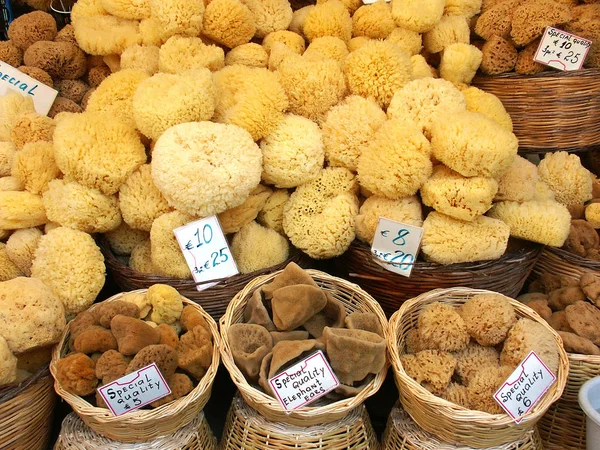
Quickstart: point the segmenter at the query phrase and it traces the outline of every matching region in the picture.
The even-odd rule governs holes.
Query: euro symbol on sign
[[[387,235],[389,232],[389,230],[385,230],[381,231],[381,235],[384,237],[387,237]]]

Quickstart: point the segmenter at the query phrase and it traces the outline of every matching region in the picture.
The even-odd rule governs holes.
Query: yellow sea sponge
[[[285,30],[271,32],[265,36],[262,42],[262,46],[267,53],[269,53],[276,42],[280,42],[286,45],[291,50],[300,55],[304,52],[306,45],[303,37],[297,33]]]
[[[521,318],[517,322],[510,330],[507,338],[504,344],[500,357],[500,361],[502,365],[507,365],[514,369],[520,364],[523,359],[533,350],[553,373],[557,374],[559,363],[559,358],[558,349],[551,332],[541,324],[532,320],[525,318]]]
[[[267,68],[271,71],[276,71],[284,60],[291,55],[298,55],[286,45],[280,42],[274,42],[269,55]]]
[[[24,186],[19,179],[13,176],[9,176],[5,177],[0,177],[0,191],[21,191],[25,190]]]
[[[151,243],[149,238],[141,243],[135,246],[131,253],[129,261],[129,267],[138,272],[155,274],[159,273],[159,271],[152,262],[151,255]]]
[[[490,366],[495,367],[499,367],[499,361],[500,353],[493,347],[487,347],[471,341],[463,350],[455,354],[457,361],[456,374],[460,376],[464,385],[468,385],[469,381],[475,374],[479,370],[484,367]]]
[[[360,184],[374,194],[393,199],[400,199],[415,194],[432,173],[432,165],[430,159],[430,144],[417,126],[412,123],[398,120],[388,120],[377,130],[368,146],[363,149],[358,161],[357,171]]]
[[[441,79],[424,78],[411,81],[395,93],[387,111],[389,119],[400,119],[411,118],[429,139],[433,124],[440,118],[451,117],[456,113],[466,110],[466,102],[464,96],[451,82]]]
[[[587,205],[585,209],[585,218],[590,225],[596,229],[600,228],[600,203],[592,203]]]
[[[470,31],[469,24],[466,18],[462,16],[444,15],[438,23],[429,31],[423,35],[423,43],[426,50],[430,53],[436,53],[440,52],[450,45],[458,43],[469,44],[470,40]]]
[[[132,228],[123,221],[118,227],[104,234],[109,244],[112,251],[117,255],[130,255],[135,247],[149,239],[149,234],[147,231],[139,230]]]
[[[242,274],[250,273],[277,265],[282,263],[289,257],[289,245],[287,240],[274,230],[264,227],[253,221],[246,225],[238,232],[234,236],[231,245],[231,252],[238,268]]]
[[[370,41],[372,39],[362,36],[358,37],[356,37],[351,39],[347,44],[347,48],[349,52],[352,52],[356,50],[366,43]]]
[[[514,309],[506,297],[499,294],[491,293],[489,294],[481,294],[475,295],[465,302],[460,308],[460,315],[464,319],[469,335],[473,338],[481,345],[491,347],[499,344],[505,340],[511,327],[516,323],[517,317]]]
[[[362,6],[356,10],[352,17],[352,35],[356,37],[359,36],[364,36],[375,39],[385,39],[395,29],[396,25],[392,17],[390,5],[383,0],[380,0],[375,3]]]
[[[135,93],[132,104],[133,114],[137,128],[145,135],[156,141],[168,128],[181,123],[209,120],[214,115],[216,90],[209,70],[205,68],[199,68],[178,74],[158,73],[140,83],[139,87]]]
[[[24,145],[30,142],[45,141],[51,142],[55,126],[54,120],[46,116],[41,115],[34,112],[26,112],[17,117],[11,131],[11,140],[14,144],[17,150],[22,149]]]
[[[418,319],[418,330],[419,338],[424,342],[428,349],[452,352],[464,350],[469,342],[470,338],[466,325],[462,317],[458,313],[454,306],[439,302],[435,302],[426,306],[420,313]]]
[[[258,185],[250,194],[247,200],[243,203],[236,207],[223,212],[218,215],[218,219],[222,230],[225,234],[236,233],[243,227],[254,220],[272,193],[272,189],[263,185]]]
[[[349,52],[346,43],[337,37],[325,36],[324,37],[316,38],[310,43],[303,56],[307,59],[316,60],[326,58],[330,58],[342,63]]]
[[[412,71],[412,75],[411,80],[415,80],[423,78],[437,78],[437,71],[427,63],[426,59],[420,54],[411,56]]]
[[[454,218],[469,221],[473,220],[491,208],[493,199],[498,189],[498,183],[494,178],[472,177],[467,178],[442,165],[434,167],[432,176],[424,183],[420,190],[423,203],[439,212]]]
[[[510,375],[514,368],[506,366],[497,367],[491,366],[484,366],[475,372],[471,378],[467,388],[469,404],[472,409],[483,411],[492,414],[503,414],[504,411],[495,399],[494,394],[502,385]]]
[[[522,0],[509,0],[499,2],[486,8],[482,8],[482,13],[477,19],[474,30],[476,34],[488,41],[493,36],[498,36],[504,38],[509,38],[512,25],[512,19],[515,9]]]
[[[466,386],[453,382],[451,382],[447,387],[445,391],[441,393],[440,397],[450,402],[463,407],[467,409],[471,409],[468,394],[468,389]]]
[[[203,32],[206,36],[227,47],[232,48],[250,42],[256,31],[256,27],[254,22],[254,18],[248,7],[238,0],[213,0],[208,5],[204,13],[203,26]]]
[[[224,67],[224,53],[223,49],[214,45],[205,45],[201,39],[197,37],[188,37],[176,35],[170,38],[160,47],[159,56],[159,71],[164,72],[178,74],[191,69],[207,68],[213,71],[219,70]]]
[[[567,5],[563,5],[552,0],[538,0],[534,2],[526,2],[516,8],[513,13],[512,18],[511,38],[517,45],[523,46],[541,36],[547,26],[554,26],[565,23],[571,20],[572,15]]]
[[[244,0],[243,2],[249,9],[253,17],[256,28],[255,37],[263,38],[273,32],[286,30],[291,23],[293,14],[292,8],[288,0]]]
[[[33,194],[27,191],[0,191],[0,230],[11,230],[35,227],[42,225],[48,222],[45,210],[41,196]]]
[[[98,190],[83,186],[76,182],[59,179],[49,182],[47,191],[42,195],[48,219],[63,226],[90,233],[105,232],[112,230],[119,226],[121,222],[121,216],[116,196],[107,196]]]
[[[397,26],[411,30],[420,33],[424,33],[431,30],[441,19],[444,12],[445,0],[394,0],[392,3],[392,15]]]
[[[450,382],[456,366],[456,360],[452,354],[435,350],[424,350],[412,355],[408,354],[402,355],[400,359],[403,368],[408,375],[428,390],[436,395],[441,395],[446,389]]]
[[[119,192],[119,204],[124,222],[133,228],[150,232],[153,221],[161,215],[171,210],[169,204],[153,182],[150,164],[144,164],[131,174],[121,186]]]
[[[140,43],[141,37],[139,33],[139,22],[137,21],[119,18],[111,15],[95,15],[97,16],[80,17],[72,21],[77,41],[82,50],[89,54],[96,55],[105,55],[120,54],[127,48],[133,45]]]
[[[412,56],[420,53],[422,48],[422,35],[418,32],[406,28],[396,27],[389,34],[386,38],[387,41],[392,42],[399,46],[403,50]]]
[[[0,97],[0,141],[11,141],[11,131],[16,121],[20,115],[26,112],[33,112],[35,111],[32,98],[31,96],[25,96],[13,91],[8,91],[6,94]]]
[[[482,4],[482,0],[446,0],[444,11],[445,14],[450,15],[465,16],[466,18],[470,18],[480,13]]]
[[[74,315],[85,310],[93,303],[104,284],[105,278],[105,266],[103,256],[90,234],[64,227],[59,227],[40,238],[31,269],[32,277],[39,278],[47,285],[62,302],[67,315]]]
[[[515,135],[494,121],[480,114],[467,111],[461,111],[445,118],[440,118],[433,123],[431,134],[431,143],[434,157],[463,176],[499,177],[510,168],[518,149],[518,141]]]
[[[102,0],[82,0],[75,3],[72,8],[71,15],[71,22],[75,21],[83,17],[92,17],[102,15],[109,15],[102,5]]]
[[[176,125],[167,130],[159,139],[154,147],[152,165],[152,176],[155,184],[171,205],[184,212],[201,217],[219,213],[242,204],[247,198],[249,194],[259,183],[262,170],[262,155],[260,149],[253,141],[249,133],[238,126],[208,122],[194,122]],[[190,186],[197,186],[200,182],[203,189],[189,189]]]
[[[18,360],[11,351],[7,343],[5,338],[0,336],[0,385],[8,384],[17,381],[18,365]]]
[[[439,69],[441,77],[456,84],[463,83],[470,84],[481,63],[482,57],[482,53],[477,47],[463,43],[455,43],[446,47],[443,52]]]
[[[152,286],[151,285],[146,294],[147,301],[152,305],[152,311],[150,316],[150,320],[158,324],[164,323],[167,324],[173,324],[179,319],[183,310],[183,302],[180,295],[176,289],[171,286],[163,284],[156,284]]]
[[[535,185],[535,191],[534,195],[533,200],[540,201],[544,201],[548,200],[555,201],[555,194],[546,183],[538,180],[538,181]]]
[[[462,92],[465,97],[467,110],[470,111],[479,113],[497,122],[509,131],[513,132],[513,126],[511,117],[507,112],[499,98],[492,94],[472,86],[462,90]]]
[[[562,151],[547,154],[538,166],[538,171],[540,180],[546,183],[555,194],[556,201],[566,205],[584,203],[592,198],[592,179],[588,170],[582,166],[579,156]]]
[[[9,259],[18,267],[21,272],[27,276],[31,276],[31,266],[33,262],[35,251],[43,234],[38,228],[29,228],[15,231],[9,238],[6,243],[5,251]]]
[[[303,7],[294,11],[293,10],[292,20],[288,28],[288,30],[298,34],[304,37],[303,30],[304,22],[308,14],[315,6],[314,4],[310,4]]]
[[[236,65],[227,67],[215,73],[213,78],[216,89],[216,105],[213,121],[236,125],[248,131],[254,140],[258,140],[271,133],[283,118],[283,112],[288,108],[288,100],[279,76],[266,69]]]
[[[139,26],[140,40],[140,44],[147,46],[156,46],[160,47],[166,40],[169,36],[164,31],[159,21],[153,18],[148,18],[140,21]]]
[[[16,149],[14,144],[8,140],[4,142],[0,142],[0,176],[10,176],[14,157],[16,154]]]
[[[424,231],[421,245],[423,253],[428,260],[441,264],[450,264],[498,259],[505,252],[510,234],[510,227],[501,221],[485,216],[481,216],[470,222],[458,220],[434,211],[429,214],[423,224]]]
[[[205,6],[203,1],[189,0],[149,0],[151,15],[153,19],[157,20],[166,35],[171,36],[177,34],[188,36],[198,36],[203,30],[203,15],[205,12]]]
[[[64,118],[57,125],[54,135],[54,143],[55,159],[58,167],[65,175],[70,176],[83,185],[101,190],[104,194],[108,195],[116,193],[121,185],[134,170],[146,161],[146,155],[145,150],[135,129],[112,114],[96,112],[86,112],[81,114],[74,114]]]
[[[363,148],[368,144],[377,130],[386,120],[386,116],[382,109],[372,100],[354,95],[347,97],[341,102],[330,109],[322,125],[323,139],[325,150],[325,156],[329,165],[345,167],[350,170],[356,171],[359,157]]]
[[[496,203],[487,215],[501,220],[509,226],[511,236],[555,247],[561,247],[564,243],[569,234],[571,217],[567,207],[555,201],[539,201],[535,200],[522,203],[507,201]]]
[[[512,71],[517,63],[518,53],[512,42],[498,36],[492,36],[489,40],[485,42],[481,48],[482,54],[482,60],[480,68],[483,73],[489,75],[494,75]]]
[[[341,255],[346,251],[355,237],[354,224],[354,219],[358,212],[358,199],[356,195],[358,188],[357,180],[351,172],[344,168],[337,168],[331,167],[323,170],[317,179],[298,187],[284,207],[283,226],[285,233],[293,245],[315,259],[326,259]]]
[[[361,206],[358,214],[355,219],[355,229],[357,237],[362,241],[372,245],[379,219],[381,217],[420,227],[423,223],[421,204],[417,196],[412,196],[396,200],[389,199],[380,196],[374,195],[365,200]]]
[[[28,144],[14,156],[11,175],[16,178],[23,186],[28,191],[34,194],[41,194],[46,190],[49,182],[54,179],[60,176],[61,173],[55,162],[53,146],[51,142],[38,141]]]
[[[265,183],[274,185],[279,188],[292,188],[313,180],[317,177],[323,166],[325,153],[322,132],[317,124],[306,118],[288,113],[272,133],[263,138],[260,143],[263,159],[263,166],[262,179]]]
[[[290,197],[290,193],[285,189],[275,189],[266,201],[256,218],[257,222],[267,228],[272,229],[281,234],[284,235],[283,224],[283,214],[285,205]]]
[[[140,70],[150,75],[157,73],[159,69],[159,47],[152,45],[134,45],[129,47],[122,53],[120,62],[121,64],[121,69],[133,69]]]
[[[10,259],[6,250],[6,245],[0,242],[0,282],[11,280],[24,275],[17,265]]]
[[[318,4],[307,13],[302,29],[305,36],[309,42],[319,37],[330,36],[337,37],[348,43],[352,35],[352,20],[346,6],[340,0],[328,0],[327,2]]]
[[[126,19],[142,19],[150,17],[150,3],[146,0],[101,0],[102,7],[110,14],[119,17]]]
[[[536,186],[538,182],[538,173],[537,166],[520,156],[516,155],[508,171],[498,179],[498,191],[494,199],[496,201],[510,201],[523,202],[532,200],[535,196]]]
[[[195,220],[193,216],[188,215],[179,211],[172,211],[159,216],[153,223],[150,233],[151,253],[151,258],[152,266],[163,275],[179,278],[191,278],[192,276],[189,268],[186,262],[173,230]]]
[[[412,65],[409,55],[397,46],[389,41],[379,41],[373,40],[365,44],[346,58],[344,65],[344,72],[350,93],[367,97],[371,97],[382,107],[387,107],[395,93],[411,80],[412,72]]]
[[[247,43],[231,49],[225,56],[224,62],[226,66],[230,66],[238,64],[250,67],[263,68],[267,67],[269,56],[267,52],[262,45],[255,43]]]

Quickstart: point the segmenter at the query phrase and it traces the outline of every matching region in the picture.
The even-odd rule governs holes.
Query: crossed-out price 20
[[[409,270],[410,266],[414,261],[413,255],[404,253],[404,251],[400,250],[395,250],[394,253],[388,252],[381,252],[373,248],[373,253],[376,257],[381,259],[392,264],[393,266],[402,270]]]

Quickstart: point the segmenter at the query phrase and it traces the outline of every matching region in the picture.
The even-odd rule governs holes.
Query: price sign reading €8
[[[593,41],[572,34],[553,27],[547,27],[540,43],[534,57],[534,61],[561,70],[566,71],[579,70],[582,66]]]
[[[216,216],[212,216],[187,224],[174,230],[175,235],[195,281],[199,283],[204,281],[225,278],[238,274],[238,270]],[[201,291],[218,284],[214,282],[196,286]]]
[[[409,277],[418,253],[423,232],[423,228],[418,227],[406,224],[380,217],[371,249],[377,263],[386,269],[404,276]]]

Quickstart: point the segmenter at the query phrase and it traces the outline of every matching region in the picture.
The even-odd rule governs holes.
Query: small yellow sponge
[[[289,257],[289,245],[287,240],[274,230],[266,228],[253,221],[243,227],[239,232],[234,235],[231,246],[231,251],[240,272],[244,274],[253,272],[274,266],[282,263]]]
[[[470,84],[481,63],[482,57],[482,52],[475,46],[464,43],[455,43],[446,47],[443,52],[439,69],[441,77],[456,84],[463,83]]]
[[[426,50],[431,53],[437,53],[443,50],[450,45],[458,43],[470,44],[470,33],[469,24],[466,18],[462,16],[452,16],[444,15],[440,21],[429,31],[423,35],[423,43]]]
[[[420,201],[415,195],[397,200],[388,199],[380,196],[371,196],[363,203],[355,220],[356,234],[361,241],[372,244],[379,218],[382,217],[419,227],[423,224],[421,205]]]
[[[444,12],[445,0],[394,0],[392,3],[392,14],[397,26],[402,27],[420,33],[424,33],[430,31],[441,19]]]
[[[592,180],[590,172],[582,166],[579,156],[562,151],[560,152],[548,153],[540,163],[538,169],[540,180],[548,184],[554,193],[557,201],[563,204],[568,205],[584,203],[592,198]]]

